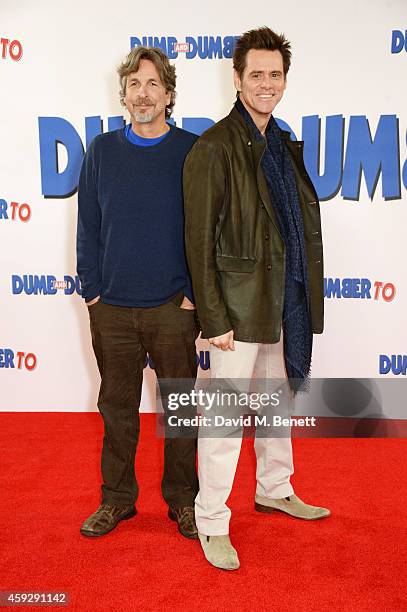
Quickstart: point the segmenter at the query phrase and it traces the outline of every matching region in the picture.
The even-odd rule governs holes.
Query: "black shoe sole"
[[[179,533],[184,537],[188,539],[198,539],[198,532],[192,534],[185,532],[181,529],[179,524],[178,524],[176,516],[172,513],[171,509],[169,509],[168,514],[168,519],[169,517],[171,521],[177,522],[178,528]]]
[[[134,517],[137,513],[137,512],[136,508],[134,510],[130,512],[119,518],[117,522],[112,526],[105,530],[100,532],[94,532],[86,530],[82,528],[81,527],[80,532],[83,536],[90,537],[99,537],[107,534],[117,527],[118,524],[123,520],[127,520]]]
[[[258,504],[256,501],[255,506],[255,510],[259,512],[270,514],[274,512],[275,509],[261,504]]]
[[[293,519],[310,521],[313,520],[319,520],[330,517],[330,515],[321,516],[306,518],[293,515],[283,510],[276,508],[272,508],[255,502],[255,510],[259,512],[270,514],[274,512],[280,512]]]

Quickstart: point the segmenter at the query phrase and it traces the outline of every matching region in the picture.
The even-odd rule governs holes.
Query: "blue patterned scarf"
[[[291,388],[295,392],[306,387],[311,368],[312,335],[308,305],[309,299],[307,276],[307,265],[303,223],[292,162],[275,119],[271,116],[265,132],[266,147],[261,160],[261,165],[268,187],[269,194],[276,216],[280,232],[285,244],[286,254],[285,294],[283,316],[284,351],[285,365]],[[256,140],[264,142],[264,138],[241,101],[237,98],[235,106],[251,129]]]

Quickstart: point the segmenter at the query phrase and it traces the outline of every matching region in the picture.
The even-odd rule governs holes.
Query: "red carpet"
[[[142,415],[142,435],[137,458],[137,468],[141,491],[137,506],[139,514],[103,538],[87,539],[79,535],[80,522],[99,504],[99,459],[102,429],[99,414],[55,413],[2,413],[0,417],[0,435],[2,466],[0,475],[2,528],[0,534],[1,565],[0,590],[33,591],[68,591],[71,604],[57,608],[84,612],[107,611],[115,612],[160,610],[225,612],[245,610],[298,611],[379,611],[400,612],[407,609],[405,594],[407,489],[405,473],[406,441],[402,439],[294,439],[296,471],[293,481],[296,491],[305,501],[330,507],[333,515],[323,521],[301,522],[277,512],[270,516],[253,512],[254,458],[251,440],[245,440],[230,504],[233,512],[231,535],[240,557],[241,570],[228,573],[208,566],[198,542],[184,540],[168,517],[159,491],[163,443],[155,438],[154,415]]]

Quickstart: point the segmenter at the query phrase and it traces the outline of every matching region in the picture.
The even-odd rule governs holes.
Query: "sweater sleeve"
[[[195,304],[195,299],[192,287],[192,282],[189,273],[187,275],[186,284],[184,288],[184,295],[189,299],[192,304]]]
[[[90,301],[101,294],[101,274],[99,264],[99,249],[101,218],[101,211],[98,196],[95,167],[95,147],[93,142],[84,157],[81,169],[78,190],[77,250],[77,272],[81,282],[82,296],[86,301]]]

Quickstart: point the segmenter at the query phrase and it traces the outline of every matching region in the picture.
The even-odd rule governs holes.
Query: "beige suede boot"
[[[271,499],[256,495],[255,498],[255,510],[266,513],[270,513],[274,510],[278,510],[286,513],[294,517],[306,520],[315,520],[327,517],[331,514],[329,509],[314,506],[304,503],[299,497],[293,494],[291,496],[280,499]]]
[[[240,565],[237,553],[230,541],[229,535],[211,536],[207,536],[199,533],[198,535],[205,556],[209,563],[220,569],[229,570],[239,569]]]

